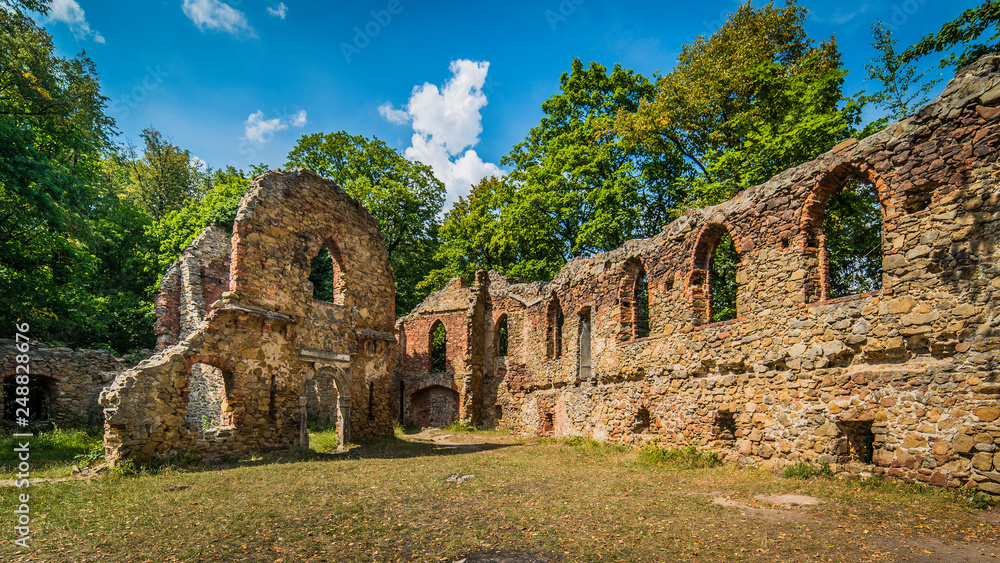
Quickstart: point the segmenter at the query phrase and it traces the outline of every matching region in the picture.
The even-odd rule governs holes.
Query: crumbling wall
[[[334,183],[306,170],[269,172],[256,178],[240,203],[232,236],[228,288],[214,303],[206,303],[212,296],[202,283],[202,302],[209,306],[207,315],[186,334],[181,321],[180,341],[119,376],[101,398],[106,417],[105,448],[111,461],[123,457],[141,460],[188,451],[209,458],[291,447],[304,442],[301,422],[317,380],[334,384],[336,392],[322,391],[321,396],[336,396],[342,440],[391,435],[390,380],[395,362],[394,313],[394,288],[384,241],[374,218]],[[193,365],[206,364],[221,371],[224,393],[218,427],[207,430],[188,420]],[[314,300],[309,265],[325,244],[338,262],[340,281],[336,304]],[[211,265],[218,257],[206,252],[203,256]],[[190,280],[198,277],[189,262]],[[197,305],[197,292],[189,302]]]
[[[29,345],[31,387],[39,387],[39,393],[29,402],[30,416],[42,417],[62,423],[90,423],[101,422],[103,415],[98,399],[99,394],[117,375],[130,367],[129,363],[105,350],[79,349],[49,346],[43,343],[32,341]],[[0,338],[0,381],[7,383],[12,381],[16,373],[16,356],[21,353],[16,350],[14,340]],[[15,416],[5,392],[11,387],[8,383],[0,388],[0,412],[4,413],[4,419],[12,420]],[[36,404],[36,400],[42,400],[45,404]]]
[[[797,462],[830,463],[835,471],[864,469],[941,486],[969,486],[1000,495],[1000,377],[995,357],[1000,341],[998,329],[1000,197],[997,158],[1000,134],[1000,57],[988,56],[959,72],[939,98],[910,117],[860,141],[846,141],[813,161],[788,170],[722,204],[688,212],[651,239],[634,240],[613,251],[569,262],[549,284],[510,284],[504,309],[510,332],[503,378],[496,390],[501,426],[520,433],[589,436],[609,441],[713,448],[774,465]],[[874,186],[883,218],[881,290],[831,300],[823,221],[826,200],[852,178]],[[711,324],[710,255],[725,232],[731,234],[739,255],[736,320]],[[640,264],[647,275],[649,302],[648,335],[636,328],[637,312],[628,291]],[[584,319],[590,319],[590,369],[580,365]],[[561,339],[552,321],[562,311]],[[485,320],[470,330],[486,334]]]

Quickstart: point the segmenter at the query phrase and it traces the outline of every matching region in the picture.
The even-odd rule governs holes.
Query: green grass
[[[784,468],[782,474],[785,478],[808,479],[818,476],[830,477],[834,476],[829,464],[824,464],[820,467],[816,467],[806,462],[801,461]]]
[[[821,479],[785,479],[770,470],[715,464],[708,453],[650,447],[640,450],[583,439],[520,439],[499,433],[464,432],[461,437],[479,448],[457,447],[393,438],[375,440],[335,454],[306,450],[269,453],[213,465],[181,459],[91,481],[72,481],[31,486],[33,551],[15,550],[9,526],[0,532],[0,561],[410,561],[451,561],[486,552],[533,554],[550,561],[901,561],[891,547],[926,536],[999,554],[1000,524],[982,519],[957,493],[851,480]],[[721,494],[748,505],[763,506],[753,497],[759,494],[809,494],[822,499],[818,506],[800,510],[804,519],[767,520],[712,504],[712,498]],[[455,474],[476,476],[458,485],[446,479]],[[320,435],[310,435],[314,448]]]
[[[92,427],[83,429],[66,429],[56,428],[52,430],[40,432],[31,438],[16,438],[9,434],[0,434],[0,478],[5,479],[14,477],[19,460],[14,448],[25,441],[29,442],[31,477],[62,477],[70,474],[72,464],[85,467],[103,459],[103,427]]]
[[[700,450],[693,446],[677,449],[667,449],[652,445],[647,445],[640,450],[637,460],[638,464],[649,466],[667,466],[680,469],[698,469],[715,467],[722,464],[721,458],[717,452]]]

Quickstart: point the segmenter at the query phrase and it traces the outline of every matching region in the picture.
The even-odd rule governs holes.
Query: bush
[[[685,469],[695,469],[719,466],[722,462],[718,453],[711,450],[700,450],[693,445],[678,449],[668,449],[653,445],[647,445],[641,449],[638,458],[640,464],[651,466],[665,465]]]

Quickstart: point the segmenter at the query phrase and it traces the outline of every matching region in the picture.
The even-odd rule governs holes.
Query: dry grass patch
[[[498,433],[462,433],[479,439],[479,449],[397,439],[375,441],[338,454],[302,452],[257,457],[218,467],[176,465],[132,478],[46,484],[33,488],[34,546],[30,554],[12,548],[9,529],[0,545],[0,560],[61,561],[425,561],[570,561],[891,561],[899,559],[900,549],[923,549],[929,537],[944,546],[1000,555],[996,545],[1000,525],[985,520],[956,495],[945,491],[919,491],[882,484],[875,486],[823,478],[787,479],[769,471],[729,466],[688,469],[666,463],[647,464],[636,450],[581,440],[518,439]],[[820,505],[791,509],[803,518],[775,521],[712,503],[720,495],[751,507],[774,509],[754,496],[763,494],[803,494],[820,498]],[[448,477],[474,475],[458,484]]]

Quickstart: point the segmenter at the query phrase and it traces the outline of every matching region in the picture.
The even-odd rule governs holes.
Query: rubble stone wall
[[[434,318],[438,304],[463,296],[480,301],[466,307],[469,337],[487,343],[500,316],[506,313],[509,331],[508,356],[491,358],[488,345],[482,348],[482,387],[458,390],[478,397],[479,423],[499,412],[499,425],[519,433],[593,437],[608,441],[712,448],[776,466],[796,462],[829,463],[835,471],[873,471],[941,486],[969,486],[1000,495],[1000,372],[996,357],[1000,344],[1000,254],[997,249],[1000,214],[998,151],[1000,144],[1000,57],[988,56],[959,72],[939,98],[913,115],[865,139],[846,141],[812,161],[788,170],[722,204],[690,211],[653,238],[629,241],[615,251],[570,261],[550,283],[519,284],[482,272],[468,291],[451,284],[398,323],[408,340],[399,365],[410,366],[423,351],[425,318]],[[823,224],[825,201],[851,178],[873,187],[882,211],[883,272],[880,291],[831,300]],[[729,232],[739,253],[736,320],[711,324],[710,259],[722,234]],[[629,290],[641,263],[649,288],[649,335],[643,337]],[[580,363],[582,321],[590,319],[591,368]],[[553,323],[557,309],[563,312],[561,332]],[[500,376],[493,392],[486,383]]]
[[[306,170],[269,172],[256,178],[241,202],[230,241],[228,289],[213,302],[217,289],[206,278],[218,279],[213,270],[220,262],[216,235],[204,234],[194,246],[178,266],[180,278],[176,309],[166,296],[157,303],[162,323],[157,330],[164,345],[156,355],[120,375],[101,397],[106,419],[105,448],[109,459],[147,459],[191,451],[207,459],[289,447],[300,444],[300,422],[311,401],[335,399],[343,440],[391,435],[390,384],[396,356],[394,333],[394,286],[383,238],[374,218],[334,183]],[[218,427],[206,430],[187,415],[192,393],[192,365],[206,364],[220,371],[223,394]],[[311,262],[325,244],[338,262],[340,293],[333,303],[314,300],[309,274]],[[170,324],[175,308],[179,313],[176,327]],[[200,279],[201,308],[198,298],[196,279]],[[196,323],[198,310],[208,312]],[[170,286],[163,286],[163,295],[170,295]],[[171,343],[171,335],[178,334],[179,342]],[[336,389],[318,389],[326,384]]]
[[[29,345],[30,384],[41,386],[46,403],[45,407],[49,419],[62,423],[93,423],[102,421],[103,414],[97,398],[104,387],[110,384],[117,375],[130,367],[129,363],[105,350],[80,349],[76,350],[64,347],[55,347],[33,341]],[[0,339],[0,379],[5,382],[11,381],[16,373],[16,358],[19,353],[15,347],[16,341],[9,339]],[[0,390],[0,411],[6,414],[10,406],[7,401],[11,400]],[[41,409],[42,405],[34,405],[35,409]],[[28,413],[35,417],[41,413],[36,413]]]

